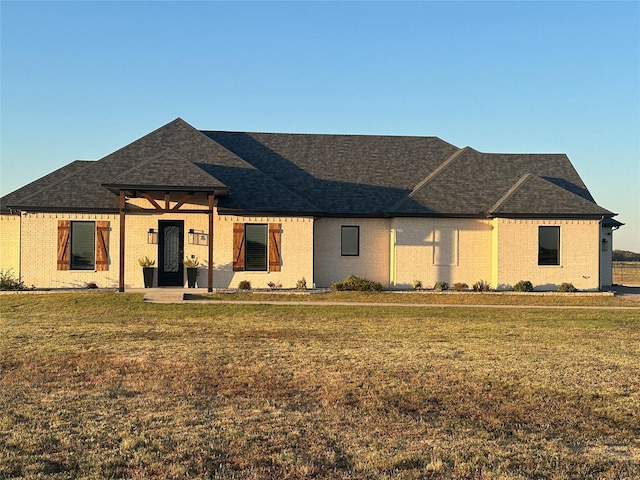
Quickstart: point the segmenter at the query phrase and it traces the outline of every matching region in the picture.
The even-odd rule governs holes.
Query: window
[[[58,226],[57,270],[91,270],[104,271],[108,270],[109,223],[102,221],[76,221],[60,220]]]
[[[253,224],[235,223],[233,233],[233,271],[263,271],[276,272],[281,270],[281,224]]]
[[[267,224],[245,224],[245,271],[267,271]]]
[[[560,265],[560,226],[539,226],[539,244],[538,265]]]
[[[341,235],[341,256],[359,256],[359,226],[342,226]]]
[[[94,222],[88,222],[83,221],[79,222],[71,222],[71,270],[93,270],[95,265],[95,226]]]

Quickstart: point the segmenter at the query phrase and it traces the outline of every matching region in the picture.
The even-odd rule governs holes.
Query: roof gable
[[[104,185],[108,187],[114,187],[134,189],[163,189],[200,191],[227,190],[226,185],[204,170],[171,149],[166,149],[156,156],[136,165]]]
[[[494,216],[507,216],[536,214],[537,215],[572,215],[595,214],[607,216],[613,215],[613,213],[565,189],[542,177],[527,173],[512,186],[500,200],[490,208],[488,213]]]
[[[534,189],[524,188],[517,196],[521,203],[513,213],[524,215],[602,215],[605,210],[597,206],[567,157],[561,154],[485,154],[467,147],[453,155],[446,161],[431,175],[418,184],[411,194],[388,210],[388,214],[428,214],[461,216],[466,215],[484,216],[497,213],[494,209],[504,196],[524,176],[528,174],[546,179],[544,185],[537,182],[531,183],[547,190],[554,186],[557,194],[563,193],[563,201],[550,210],[550,203],[541,203]]]

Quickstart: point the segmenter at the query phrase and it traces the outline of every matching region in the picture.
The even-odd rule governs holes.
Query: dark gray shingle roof
[[[435,137],[294,134],[198,131],[181,119],[177,119],[96,162],[75,162],[0,199],[2,208],[59,210],[64,211],[117,210],[117,198],[107,187],[195,189],[199,191],[229,191],[218,201],[221,212],[325,215],[338,216],[385,216],[406,215],[429,216],[609,216],[614,215],[596,204],[565,154],[485,154],[467,147],[460,149]]]

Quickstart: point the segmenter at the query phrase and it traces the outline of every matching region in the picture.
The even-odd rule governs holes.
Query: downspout
[[[119,292],[125,292],[125,242],[126,234],[125,236],[126,218],[126,200],[124,191],[120,189],[119,196],[119,211],[120,223],[119,230],[120,228],[119,245]]]
[[[208,256],[208,270],[207,274],[208,278],[208,289],[207,289],[209,293],[213,292],[213,239],[214,217],[214,194],[213,192],[208,195],[208,233],[209,237]]]
[[[601,291],[603,286],[602,281],[602,249],[601,245],[602,239],[602,224],[605,217],[602,215],[598,225],[599,226],[598,231],[598,240],[597,244],[598,250],[598,282],[599,286],[598,290]]]
[[[20,210],[19,215],[20,215],[19,228],[19,241],[18,262],[18,266],[19,270],[18,275],[19,280],[22,281],[22,273],[23,269],[22,260],[23,256],[22,255],[23,248],[22,241],[23,243],[22,228],[22,213]],[[10,212],[11,214],[11,209]]]

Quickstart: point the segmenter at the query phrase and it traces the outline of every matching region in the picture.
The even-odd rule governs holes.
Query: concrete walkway
[[[126,293],[144,293],[144,302],[155,303],[183,303],[185,293],[194,294],[200,294],[204,295],[208,293],[207,288],[196,288],[192,289],[184,288],[166,287],[168,288],[156,288],[126,289]]]

